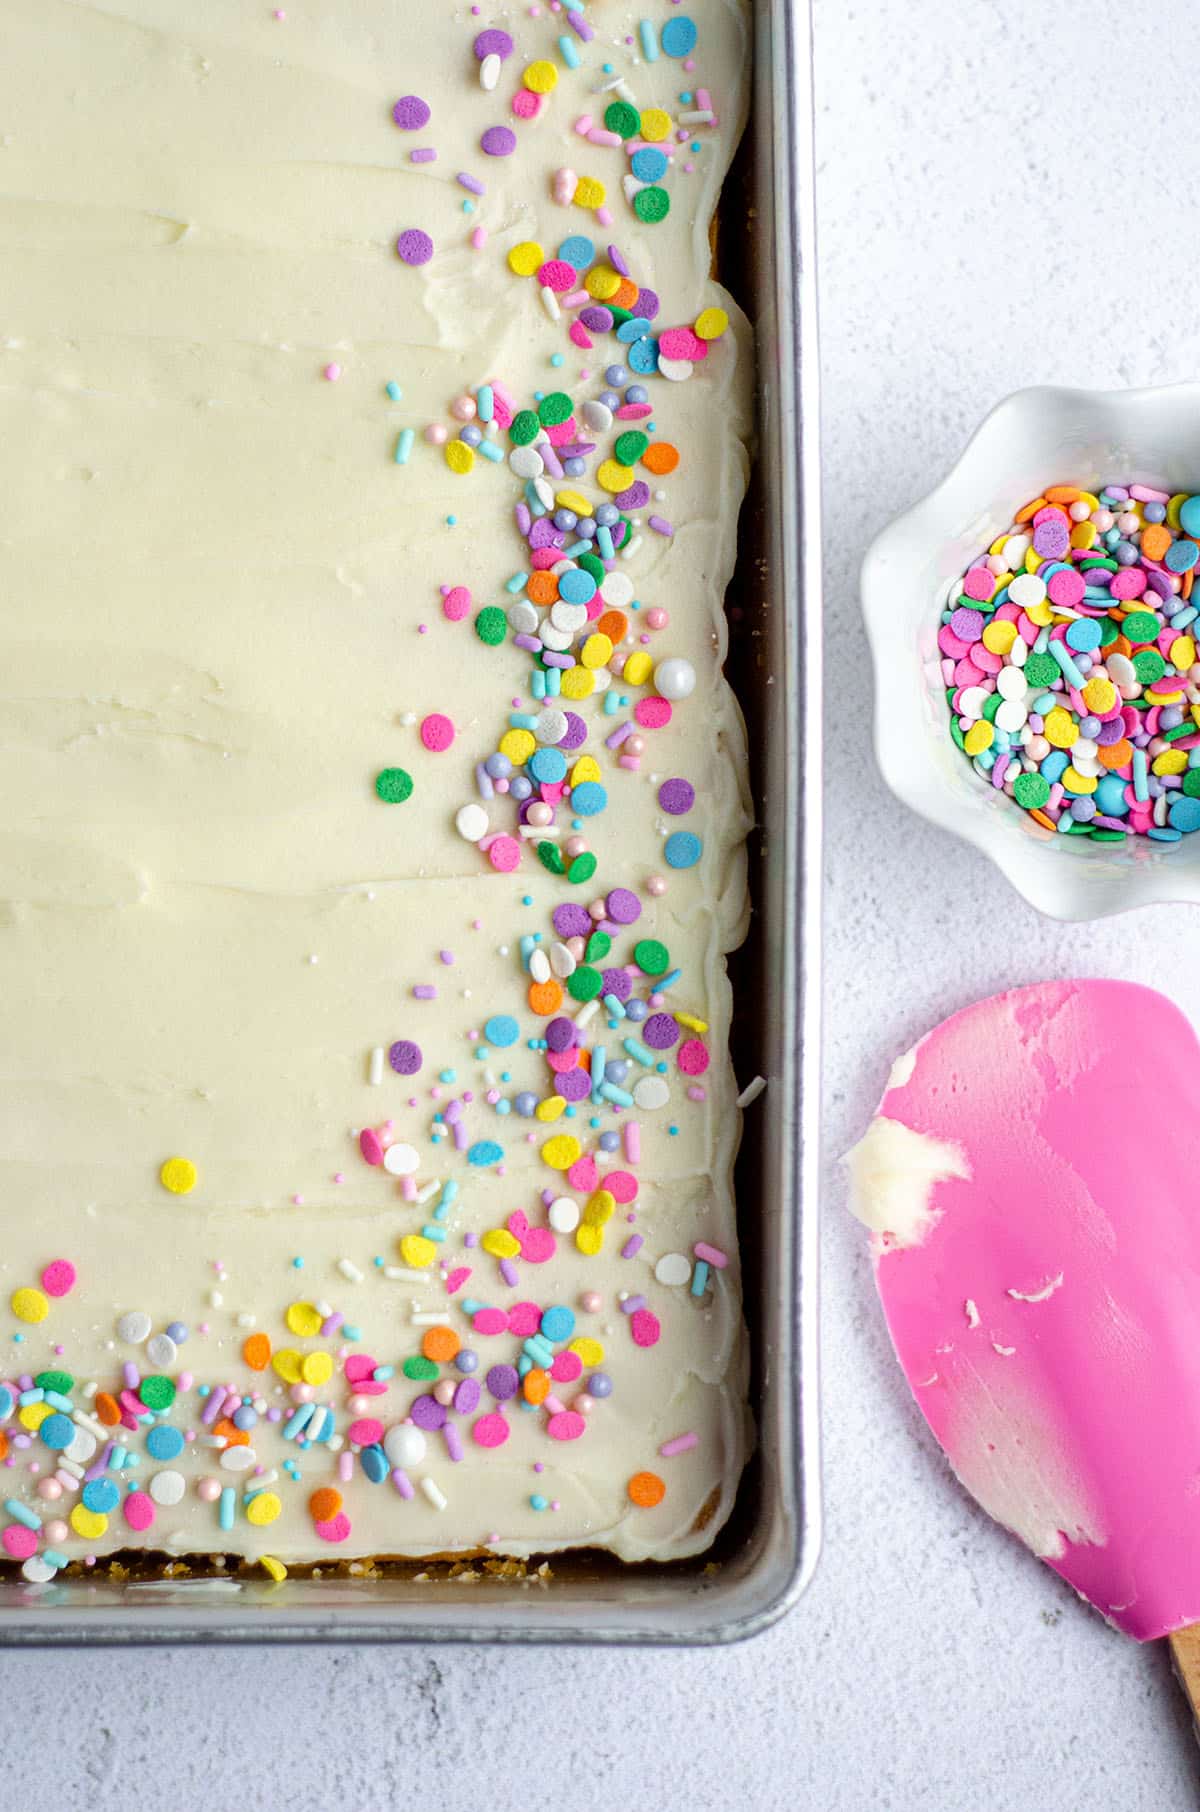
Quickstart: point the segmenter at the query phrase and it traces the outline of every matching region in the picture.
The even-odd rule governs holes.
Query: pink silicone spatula
[[[1200,1575],[1200,1044],[1181,1011],[1154,991],[1117,981],[1042,983],[983,1000],[941,1023],[895,1065],[875,1118],[850,1157],[856,1214],[871,1228],[876,1280],[895,1349],[917,1403],[961,1481],[990,1515],[1019,1537],[1118,1627],[1141,1641],[1168,1634],[1195,1709],[1200,1675]]]

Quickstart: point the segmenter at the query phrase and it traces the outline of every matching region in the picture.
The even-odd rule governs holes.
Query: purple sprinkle
[[[609,968],[602,971],[603,992],[605,996],[612,995],[623,1004],[629,999],[633,988],[633,980],[624,968]]]
[[[621,1249],[621,1257],[625,1259],[634,1257],[644,1244],[643,1236],[635,1233],[628,1238]],[[638,1298],[639,1304],[644,1304],[644,1298]]]
[[[519,1274],[511,1259],[505,1258],[500,1261],[499,1269],[504,1282],[511,1288],[515,1288],[519,1280]]]
[[[581,310],[579,320],[588,330],[597,333],[607,333],[611,331],[614,323],[614,318],[610,310],[600,305],[589,305]]]
[[[453,1402],[454,1411],[461,1415],[471,1414],[478,1406],[481,1395],[481,1389],[477,1380],[469,1377],[463,1379],[456,1387]]]
[[[564,1017],[557,1017],[549,1021],[545,1033],[547,1045],[550,1050],[557,1053],[574,1048],[577,1041],[576,1028],[573,1021]]]
[[[424,164],[436,161],[438,154],[436,149],[431,147],[413,149],[410,155],[410,161],[415,164]]]
[[[609,262],[621,277],[632,280],[632,273],[619,248],[613,244],[609,244],[606,249]]]
[[[695,790],[691,783],[681,778],[672,778],[663,782],[658,791],[658,802],[663,811],[672,816],[686,815],[692,808],[695,801]]]
[[[482,180],[467,172],[460,172],[457,176],[457,181],[459,185],[473,194],[481,196],[486,193],[486,186]]]
[[[539,653],[542,645],[536,637],[524,634],[519,634],[513,638],[515,646],[532,653]]]
[[[507,32],[494,28],[481,31],[476,37],[473,45],[474,53],[478,61],[482,62],[490,55],[496,55],[503,61],[512,55],[514,47],[513,39]]]
[[[567,1102],[578,1102],[586,1098],[591,1093],[591,1081],[587,1072],[578,1067],[555,1075],[554,1084],[557,1093]]]
[[[672,537],[674,532],[673,525],[665,518],[652,514],[648,519],[648,526],[657,533],[665,537]]]
[[[407,1500],[415,1496],[415,1489],[403,1469],[397,1468],[391,1472],[392,1482],[400,1495]]]
[[[434,246],[431,237],[421,229],[411,228],[401,233],[396,242],[397,252],[403,262],[410,266],[421,266],[429,262],[433,255]]]
[[[463,1457],[463,1450],[460,1437],[456,1426],[448,1420],[443,1429],[443,1433],[448,1456],[452,1462],[460,1462]]]
[[[584,16],[575,10],[570,10],[568,14],[568,22],[583,42],[590,43],[594,37],[594,31]]]
[[[401,129],[407,131],[419,130],[427,124],[431,116],[430,106],[417,95],[409,95],[397,100],[392,109],[392,116],[397,126]]]
[[[519,1386],[519,1376],[515,1367],[505,1364],[499,1364],[489,1368],[485,1378],[486,1387],[493,1397],[500,1402],[506,1401],[515,1396]]]
[[[510,128],[503,126],[493,126],[485,130],[480,139],[481,148],[485,154],[494,157],[508,157],[516,150],[516,133]]]
[[[476,765],[475,774],[477,789],[481,797],[489,799],[494,797],[494,789],[491,778],[487,773],[485,765],[481,763]]]
[[[565,714],[567,721],[567,732],[557,745],[561,750],[572,751],[586,742],[587,728],[585,721],[577,714],[568,710]]]
[[[643,287],[639,289],[637,303],[638,313],[642,318],[653,321],[660,311],[661,303],[657,292],[649,288]]]
[[[479,1235],[473,1231],[469,1231],[464,1234],[463,1239],[464,1246],[473,1250],[479,1243]]]
[[[620,1304],[622,1311],[628,1316],[646,1307],[646,1298],[641,1295],[629,1295]]]
[[[651,494],[649,486],[643,480],[636,480],[633,484],[616,496],[614,500],[618,508],[624,510],[636,510],[645,506],[650,500]]]
[[[410,1414],[415,1425],[426,1431],[435,1431],[443,1427],[447,1419],[445,1409],[432,1394],[422,1394],[415,1399],[411,1406]]]
[[[414,998],[422,1000],[437,999],[437,990],[435,986],[428,984],[416,984],[412,991]]]
[[[674,1017],[668,1013],[654,1013],[643,1023],[641,1035],[644,1043],[652,1049],[665,1050],[672,1048],[678,1041],[679,1031]]]
[[[514,514],[517,529],[523,538],[528,537],[532,526],[532,517],[528,506],[523,500],[515,505]]]
[[[605,904],[607,916],[619,925],[627,925],[636,922],[642,911],[641,903],[632,891],[622,888],[615,888],[608,893]]]
[[[398,1040],[390,1046],[388,1054],[389,1062],[394,1071],[401,1075],[413,1075],[421,1068],[422,1056],[420,1048],[415,1042],[408,1040]]]
[[[568,654],[562,654],[549,650],[544,650],[542,657],[543,663],[547,666],[552,666],[564,670],[572,668],[575,664],[574,658]]]
[[[553,927],[560,938],[565,939],[575,936],[587,937],[592,929],[592,921],[586,909],[575,903],[565,902],[555,907],[552,917]]]
[[[439,959],[444,966],[454,966],[455,958],[453,951],[446,949],[439,951]]]
[[[617,749],[632,732],[632,724],[627,720],[617,727],[605,740],[605,746],[611,749]]]

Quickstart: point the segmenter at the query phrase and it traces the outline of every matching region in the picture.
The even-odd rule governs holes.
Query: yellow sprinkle
[[[1170,662],[1179,670],[1185,671],[1193,665],[1196,659],[1196,646],[1193,636],[1186,634],[1181,634],[1172,642],[1169,653]]]
[[[665,110],[658,108],[648,108],[641,113],[641,135],[647,142],[656,143],[664,141],[670,134],[672,127],[671,117]]]
[[[475,463],[475,452],[464,442],[458,439],[452,439],[446,443],[444,450],[445,463],[454,474],[465,475],[471,471]]]
[[[597,266],[588,272],[584,280],[584,286],[590,296],[595,300],[606,301],[615,295],[621,284],[621,277],[608,266]]]
[[[42,1291],[33,1287],[22,1287],[14,1291],[10,1299],[10,1306],[13,1314],[19,1319],[28,1323],[38,1323],[45,1319],[49,1310],[49,1301]]]
[[[1070,713],[1061,707],[1056,706],[1050,710],[1044,721],[1043,735],[1054,747],[1065,750],[1071,748],[1078,738],[1078,727]]]
[[[611,1192],[603,1188],[598,1188],[591,1195],[583,1210],[581,1218],[584,1225],[598,1227],[605,1225],[613,1216],[616,1206],[616,1200]]]
[[[569,489],[558,492],[555,497],[556,506],[570,510],[582,517],[591,516],[592,504],[580,493]]]
[[[1171,497],[1167,506],[1167,522],[1169,527],[1177,531],[1180,527],[1180,512],[1183,505],[1188,499],[1189,493],[1178,493]]]
[[[1110,680],[1102,676],[1088,680],[1082,690],[1081,695],[1090,710],[1100,715],[1105,715],[1112,709],[1117,697],[1116,688]]]
[[[543,249],[537,242],[525,241],[514,246],[508,253],[508,264],[514,274],[524,277],[532,276],[545,261],[545,254]]]
[[[594,690],[595,683],[593,673],[586,668],[578,665],[563,672],[560,684],[561,696],[576,701],[589,697]]]
[[[195,1188],[198,1180],[198,1173],[195,1165],[188,1158],[174,1157],[164,1162],[160,1169],[160,1181],[163,1187],[173,1194],[188,1194]]]
[[[104,1514],[90,1511],[80,1502],[73,1506],[69,1519],[71,1527],[77,1535],[88,1540],[98,1539],[106,1533],[108,1526],[108,1517]]]
[[[1025,570],[1031,573],[1036,573],[1042,564],[1042,559],[1031,546],[1027,552],[1024,559]]]
[[[582,1149],[578,1139],[570,1135],[562,1134],[553,1136],[541,1147],[541,1156],[544,1163],[556,1170],[565,1171],[578,1161]]]
[[[591,210],[602,207],[606,199],[606,188],[603,182],[589,177],[583,177],[577,184],[573,198],[575,205]]]
[[[606,666],[613,653],[613,644],[607,635],[597,632],[588,636],[580,653],[579,660],[584,667],[593,670]]]
[[[577,1355],[586,1368],[604,1363],[605,1350],[601,1342],[589,1336],[577,1336],[570,1341],[568,1349]]]
[[[584,1256],[597,1256],[603,1246],[603,1229],[582,1224],[575,1230],[575,1241],[578,1249]]]
[[[1082,775],[1077,772],[1072,765],[1068,765],[1062,776],[1062,784],[1065,791],[1077,796],[1088,795],[1096,791],[1098,783],[1096,778]]]
[[[519,1241],[506,1228],[495,1228],[485,1233],[480,1242],[483,1250],[499,1260],[517,1257],[520,1251]]]
[[[525,68],[522,78],[523,85],[532,92],[539,94],[548,94],[554,91],[558,80],[558,74],[556,66],[548,60],[536,60]]]
[[[21,1407],[18,1412],[18,1419],[24,1428],[31,1432],[35,1432],[46,1418],[53,1413],[51,1406],[43,1401]]]
[[[1188,768],[1188,756],[1185,751],[1170,749],[1162,752],[1152,761],[1152,772],[1156,775],[1171,775],[1183,773]]]
[[[1183,704],[1185,696],[1181,690],[1162,690],[1163,686],[1172,685],[1172,681],[1164,681],[1159,683],[1159,687],[1147,688],[1144,694],[1145,699],[1151,704],[1160,706],[1178,704]]]
[[[709,1030],[708,1023],[699,1018],[677,1011],[673,1014],[678,1023],[700,1035],[704,1034]]]
[[[410,1234],[403,1237],[400,1242],[400,1252],[405,1264],[417,1269],[424,1269],[432,1265],[437,1255],[437,1245],[423,1236]]]
[[[553,1123],[562,1115],[567,1104],[564,1098],[556,1093],[538,1102],[535,1108],[535,1118],[542,1123]]]
[[[651,656],[645,650],[637,650],[628,656],[622,672],[622,682],[634,686],[644,685],[650,678],[654,664]]]
[[[588,782],[600,782],[602,776],[600,766],[592,755],[583,755],[575,762],[570,775],[570,784],[572,788]]]
[[[327,1383],[333,1374],[333,1361],[331,1355],[324,1351],[316,1351],[305,1355],[301,1362],[301,1374],[304,1382],[311,1385],[321,1385]]]
[[[1095,546],[1099,538],[1099,532],[1095,525],[1088,520],[1074,525],[1070,533],[1070,540],[1072,547],[1082,550],[1086,550]]]
[[[290,1304],[285,1313],[285,1323],[289,1330],[298,1337],[309,1338],[319,1333],[324,1318],[312,1302],[298,1301]]]
[[[1003,619],[991,621],[984,627],[981,638],[985,647],[991,652],[998,655],[1006,655],[1010,650],[1017,637],[1016,623]]]
[[[1031,622],[1040,627],[1047,627],[1053,622],[1053,610],[1047,598],[1043,598],[1039,602],[1025,607],[1025,614]]]
[[[1095,496],[1085,491],[1081,491],[1079,500],[1087,505],[1089,512],[1098,510],[1100,508],[1099,499]]]
[[[275,1583],[281,1582],[288,1577],[287,1567],[279,1560],[270,1555],[259,1556],[259,1563]]]
[[[284,1382],[293,1384],[301,1382],[301,1355],[293,1349],[280,1349],[272,1354],[271,1361],[272,1368]]]
[[[696,319],[693,329],[698,338],[708,341],[721,337],[729,328],[729,317],[725,310],[715,306],[704,309]]]
[[[994,730],[992,724],[982,719],[971,725],[964,737],[964,747],[967,754],[973,757],[985,752],[991,745],[994,739]]]
[[[504,733],[499,742],[498,749],[515,766],[524,766],[537,747],[534,735],[526,729],[514,728]]]
[[[248,1522],[257,1527],[265,1526],[275,1521],[281,1513],[282,1505],[280,1498],[273,1491],[265,1490],[257,1493],[245,1507],[245,1514]]]
[[[620,463],[614,459],[605,459],[598,468],[595,475],[597,483],[604,489],[614,494],[626,490],[633,484],[636,475],[633,469]]]

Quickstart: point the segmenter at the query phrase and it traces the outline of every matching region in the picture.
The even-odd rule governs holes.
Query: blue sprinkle
[[[690,55],[697,43],[698,31],[694,21],[686,15],[679,15],[674,17],[663,26],[661,33],[661,47],[664,54],[674,59],[683,59]]]
[[[475,1167],[489,1166],[502,1161],[504,1156],[503,1148],[495,1141],[481,1140],[472,1144],[467,1153],[468,1162]]]
[[[520,1028],[516,1019],[508,1015],[494,1015],[487,1020],[484,1027],[484,1034],[489,1044],[502,1048],[510,1046],[518,1040]]]
[[[681,831],[674,833],[668,837],[664,846],[664,857],[669,866],[676,869],[687,869],[693,866],[699,861],[703,847],[701,839],[693,833]]]

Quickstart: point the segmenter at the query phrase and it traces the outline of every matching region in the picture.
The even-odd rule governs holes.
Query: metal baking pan
[[[737,1640],[764,1629],[798,1599],[813,1571],[819,1545],[816,1284],[820,933],[820,567],[810,19],[807,0],[754,0],[756,69],[750,131],[722,201],[722,266],[757,324],[757,462],[741,527],[736,603],[752,632],[733,635],[729,672],[748,719],[759,827],[751,844],[752,933],[735,960],[735,1058],[740,1077],[765,1076],[768,1091],[748,1113],[736,1178],[758,1447],[745,1473],[732,1517],[709,1552],[685,1563],[627,1566],[596,1555],[556,1556],[547,1574],[516,1581],[482,1572],[469,1584],[430,1564],[372,1580],[343,1577],[281,1582],[72,1580],[43,1587],[0,1582],[0,1645],[287,1641],[566,1642],[690,1644]]]

